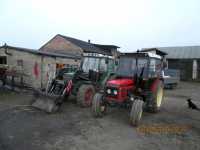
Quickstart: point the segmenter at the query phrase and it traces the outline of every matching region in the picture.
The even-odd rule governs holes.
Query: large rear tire
[[[84,85],[81,85],[78,91],[77,96],[77,104],[78,104],[83,107],[88,107],[92,105],[93,95],[94,97],[95,91],[94,86],[92,85],[82,84]]]
[[[143,110],[143,103],[145,103],[141,100],[137,99],[135,101],[134,99],[132,106],[130,114],[130,124],[134,126],[138,126],[140,122],[142,116]]]
[[[103,95],[99,93],[96,93],[94,96],[92,103],[92,112],[95,117],[101,117],[105,114],[106,110],[106,106],[107,105],[103,104]]]
[[[148,111],[153,113],[157,113],[160,109],[162,104],[164,92],[164,87],[163,82],[159,82],[157,85],[155,92],[153,92],[152,97],[152,101],[150,107],[148,107]]]

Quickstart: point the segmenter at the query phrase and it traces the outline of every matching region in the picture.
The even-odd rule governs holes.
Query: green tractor
[[[64,68],[59,71],[54,79],[50,82],[49,86],[47,86],[46,92],[36,91],[35,90],[34,97],[31,103],[33,107],[35,107],[45,111],[49,113],[56,112],[60,107],[64,100],[65,99],[71,95],[76,97],[76,100],[77,104],[83,107],[87,107],[91,106],[93,98],[93,97],[97,91],[104,89],[105,83],[114,76],[117,63],[115,61],[111,56],[99,55],[93,56],[95,55],[84,56],[81,63],[80,67],[76,71],[72,71],[71,72],[69,68]]]

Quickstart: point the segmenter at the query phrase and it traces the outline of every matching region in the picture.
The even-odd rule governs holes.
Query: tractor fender
[[[153,93],[156,92],[157,87],[160,81],[161,83],[161,80],[160,79],[156,79],[151,85],[150,87],[150,91]]]

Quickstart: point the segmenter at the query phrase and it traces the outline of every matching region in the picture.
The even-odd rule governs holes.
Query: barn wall
[[[168,59],[168,68],[171,69],[179,69],[180,71],[180,79],[184,81],[187,81],[192,80],[193,59]]]
[[[21,72],[22,72],[28,76],[23,77],[23,80],[26,85],[31,87],[38,88],[42,88],[46,87],[46,85],[48,78],[48,74],[50,70],[55,72],[56,68],[56,63],[59,63],[73,65],[78,65],[80,64],[80,60],[68,59],[69,58],[53,57],[47,56],[35,54],[35,53],[26,52],[18,50],[12,49],[8,49],[8,52],[12,55],[5,55],[4,50],[5,49],[0,49],[0,55],[3,56],[7,56],[7,64],[9,65],[9,69],[18,70]],[[23,64],[22,67],[19,63],[20,60],[20,63],[22,60]],[[18,82],[21,80],[17,79],[16,81]]]
[[[68,41],[62,37],[58,35],[56,35],[56,36],[41,48],[39,49],[42,51],[54,52],[61,53],[66,53],[79,54],[79,55],[83,53],[83,50],[79,47],[75,45],[69,41]]]
[[[73,65],[78,66],[80,65],[80,60],[70,59],[58,57],[54,57],[42,56],[42,74],[41,87],[44,88],[45,88],[48,80],[48,78],[51,72],[55,72],[54,73],[56,72],[56,64],[63,64],[71,66]]]
[[[56,58],[52,57],[42,56],[41,58],[42,64],[41,69],[42,67],[41,71],[42,69],[41,76],[41,88],[45,88],[47,83],[50,72],[54,72],[55,74],[56,70],[56,64],[55,62]]]
[[[38,55],[33,54],[16,50],[12,49],[8,49],[8,53],[12,54],[11,55],[7,55],[7,63],[9,66],[9,70],[17,70],[22,73],[26,74],[27,75],[23,77],[23,80],[26,85],[33,87],[40,87],[41,75],[40,76],[41,68],[41,57]],[[15,81],[18,82],[19,80],[17,77]],[[23,64],[19,64],[20,60],[22,63]],[[34,73],[37,72],[36,74]]]

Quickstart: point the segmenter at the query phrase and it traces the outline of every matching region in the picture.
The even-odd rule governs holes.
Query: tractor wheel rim
[[[88,89],[85,94],[85,103],[86,105],[90,105],[92,101],[93,94],[92,89]]]
[[[157,95],[157,107],[160,107],[161,105],[162,100],[163,96],[163,89],[161,88],[159,88]]]

